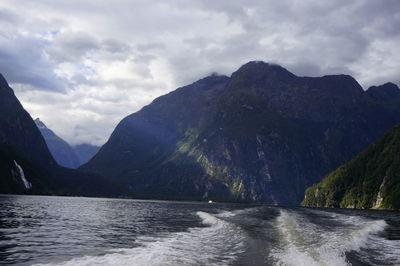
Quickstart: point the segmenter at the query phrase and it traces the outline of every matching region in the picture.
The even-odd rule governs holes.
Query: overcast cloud
[[[39,117],[60,136],[73,144],[84,143],[103,144],[119,121],[125,116],[138,110],[156,97],[201,78],[213,72],[229,75],[247,61],[256,60],[278,63],[298,75],[316,76],[343,73],[353,75],[365,89],[371,85],[377,85],[390,81],[400,84],[400,1],[396,0],[333,0],[329,1],[313,0],[279,0],[248,0],[244,1],[212,0],[125,1],[39,0],[31,1],[1,0],[0,5],[0,71],[11,84],[22,103],[33,117]]]

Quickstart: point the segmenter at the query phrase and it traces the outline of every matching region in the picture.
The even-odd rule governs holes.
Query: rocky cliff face
[[[298,204],[303,199],[305,188],[318,181],[326,174],[353,157],[360,152],[392,126],[399,122],[398,109],[394,104],[390,106],[370,92],[364,92],[361,87],[352,77],[345,75],[335,75],[316,78],[298,77],[280,66],[259,62],[249,62],[229,77],[211,76],[158,98],[138,112],[123,119],[98,154],[81,168],[102,173],[125,188],[127,194],[133,196],[171,198],[210,198],[263,201],[284,204]]]
[[[381,138],[352,160],[329,174],[319,183],[312,186],[306,192],[305,198],[301,205],[307,206],[324,207],[359,208],[390,209],[400,209],[400,126],[396,126]]]

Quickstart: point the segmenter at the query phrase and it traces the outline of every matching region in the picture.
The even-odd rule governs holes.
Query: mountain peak
[[[39,119],[41,118],[36,118],[34,121],[39,129],[45,129],[47,128],[45,124]]]
[[[258,61],[250,61],[242,66],[243,67],[240,67],[238,71],[249,70],[253,70],[258,69],[262,70],[266,72],[275,73],[280,73],[289,74],[294,76],[294,74],[290,72],[286,69],[278,64],[261,61],[257,60]]]
[[[373,86],[369,88],[368,87],[367,94],[376,99],[385,100],[389,100],[393,99],[400,98],[400,89],[396,84],[389,82],[379,86]]]
[[[393,89],[400,90],[400,88],[395,84],[391,82],[388,82],[384,84],[383,83],[382,87],[389,88]]]
[[[2,74],[0,72],[0,88],[4,87],[8,87],[9,86],[8,83]]]
[[[296,75],[290,72],[286,69],[279,65],[275,64],[268,63],[261,61],[250,61],[242,66],[235,72],[231,75],[232,82],[238,85],[252,84],[256,86],[262,86],[266,83],[281,81],[285,82],[296,78]]]
[[[36,118],[34,121],[36,125],[40,131],[45,140],[48,147],[51,153],[58,164],[65,167],[74,168],[79,167],[80,163],[78,158],[71,146],[64,140],[58,136],[41,121],[40,118]]]
[[[193,83],[198,83],[202,84],[207,83],[212,83],[226,81],[230,78],[224,75],[219,74],[215,72],[214,72],[210,74],[210,75],[203,78]]]

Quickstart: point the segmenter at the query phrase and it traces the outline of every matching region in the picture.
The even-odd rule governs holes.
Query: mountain
[[[0,170],[0,193],[21,193],[30,190],[40,192],[46,190],[41,178],[41,168],[53,168],[56,164],[49,151],[45,142],[35,124],[29,115],[24,109],[15,96],[4,77],[0,73]],[[30,185],[26,186],[24,181],[30,182],[28,184],[34,183],[33,187]],[[25,171],[23,175],[20,169],[22,164]],[[25,178],[25,174],[30,177]]]
[[[79,164],[81,165],[86,163],[99,151],[100,147],[98,146],[93,145],[89,144],[80,144],[72,147],[75,153],[79,160]]]
[[[304,201],[302,203],[303,206],[351,208],[400,209],[400,126],[396,126],[377,141],[372,144],[364,151],[349,162],[341,166],[329,174],[319,183],[314,185],[307,189]]]
[[[367,94],[369,95],[375,99],[382,102],[391,102],[400,99],[400,90],[398,86],[396,84],[388,82],[380,86],[373,86],[369,88],[368,87]]]
[[[192,169],[174,168],[176,175],[176,179],[162,178],[158,175],[159,171],[164,171],[164,166],[169,167],[168,161],[175,152],[179,152],[177,146],[179,141],[190,138],[192,129],[201,128],[206,121],[206,115],[211,110],[214,99],[221,94],[229,80],[229,77],[213,75],[186,86],[154,100],[151,105],[145,107],[139,112],[126,117],[119,123],[108,141],[88,163],[79,168],[88,171],[94,171],[108,177],[123,187],[128,188],[127,195],[135,197],[200,198],[206,189],[215,196],[226,194],[226,187],[215,181],[201,178],[193,183],[191,176],[184,174]],[[201,171],[195,163],[194,167]],[[188,168],[193,167],[190,162]],[[150,180],[151,185],[147,185]]]
[[[69,144],[61,138],[56,135],[53,131],[46,127],[46,126],[38,117],[35,122],[45,140],[48,147],[53,157],[59,165],[70,168],[76,168],[81,164],[79,159]]]
[[[38,118],[35,121],[35,122],[45,140],[48,147],[52,155],[58,164],[65,167],[72,168],[76,168],[81,165],[89,161],[98,151],[100,147],[89,144],[82,144],[71,146],[64,140],[58,136],[50,129]]]
[[[31,117],[23,108],[19,101],[15,96],[13,91],[8,84],[4,77],[0,73],[0,144],[12,146],[16,152],[24,154],[27,159],[42,166],[49,167],[56,165],[56,163],[50,153],[42,136]]]
[[[98,175],[61,167],[56,163],[51,154],[41,133],[29,113],[25,111],[23,107],[14,94],[4,77],[0,73],[0,193],[17,193],[65,195],[109,196],[117,194],[108,181]]]
[[[320,77],[299,77],[278,65],[256,61],[245,64],[229,77],[212,75],[160,97],[141,110],[124,118],[118,125],[107,142],[91,160],[79,169],[94,171],[117,183],[127,196],[138,197],[191,199],[248,200],[292,205],[301,203],[306,188],[319,181],[328,173],[355,156],[395,124],[400,123],[399,106],[385,96],[392,86],[383,85],[365,92],[355,79],[347,75],[331,75]]]

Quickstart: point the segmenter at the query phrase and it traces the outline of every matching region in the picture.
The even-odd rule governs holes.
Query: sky
[[[356,78],[364,89],[390,81],[400,85],[400,0],[394,0],[245,0],[152,0],[91,0],[37,0],[33,1],[15,0],[0,0],[0,71],[8,81],[25,108],[33,118],[39,117],[46,125],[71,144],[89,143],[99,145],[105,143],[115,127],[122,118],[139,110],[157,97],[215,72],[228,76],[247,61],[258,60],[279,64],[300,76],[319,76],[327,74],[349,74]]]

